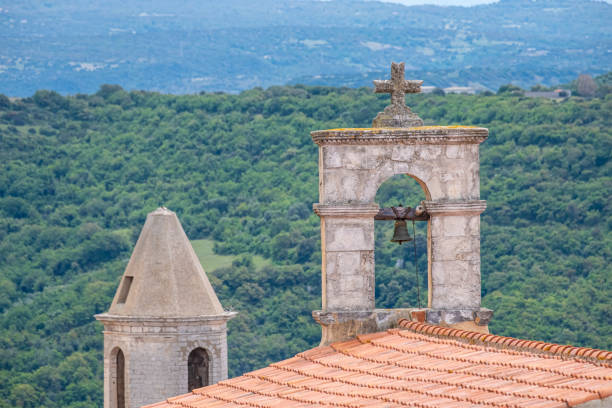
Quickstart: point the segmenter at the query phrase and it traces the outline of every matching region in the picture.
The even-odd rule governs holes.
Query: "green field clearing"
[[[210,272],[218,268],[231,266],[233,260],[241,255],[221,255],[215,254],[213,250],[214,244],[214,240],[203,239],[190,241],[205,271]],[[269,260],[257,255],[252,256],[254,267],[259,268],[269,263]]]

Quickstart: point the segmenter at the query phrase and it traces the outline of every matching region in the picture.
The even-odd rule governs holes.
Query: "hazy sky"
[[[481,4],[486,4],[493,3],[497,0],[379,0],[379,1],[395,3],[403,4],[409,6],[413,5],[432,4],[443,6],[471,6]]]
[[[496,2],[498,0],[377,0],[379,1],[386,2],[403,4],[407,6],[416,5],[428,4],[432,4],[442,6],[470,6],[482,4],[488,4]],[[612,3],[612,0],[601,0],[608,3]]]

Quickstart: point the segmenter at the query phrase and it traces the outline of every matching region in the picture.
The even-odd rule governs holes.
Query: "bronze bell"
[[[407,242],[412,241],[412,239],[407,229],[406,222],[405,220],[395,220],[394,233],[391,242],[396,242],[401,245],[403,242]]]

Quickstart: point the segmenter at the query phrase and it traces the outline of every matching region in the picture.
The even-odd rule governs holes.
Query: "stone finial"
[[[382,113],[380,111],[372,123],[373,128],[389,127],[398,128],[403,128],[419,126],[423,126],[423,121],[406,106],[405,101],[405,93],[421,93],[420,87],[423,81],[419,80],[404,80],[404,74],[405,66],[403,62],[398,64],[393,62],[391,66],[391,80],[374,80],[375,89],[375,93],[391,93],[391,105],[387,106]]]

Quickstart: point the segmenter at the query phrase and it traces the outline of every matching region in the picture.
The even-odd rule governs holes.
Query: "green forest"
[[[102,406],[102,327],[92,316],[108,308],[147,213],[162,205],[176,212],[190,240],[214,244],[214,253],[233,258],[232,262],[213,270],[201,259],[222,304],[240,314],[229,323],[230,376],[236,376],[317,345],[321,333],[310,312],[320,308],[320,221],[311,209],[318,196],[317,147],[308,135],[311,130],[342,127],[366,127],[389,100],[369,89],[293,86],[250,89],[237,95],[206,93],[180,96],[138,91],[127,92],[117,85],[103,85],[96,94],[65,97],[47,90],[22,99],[0,98],[0,407],[53,407],[90,408]],[[611,96],[608,77],[598,79],[601,90],[592,98],[572,97],[559,101],[525,97],[513,86],[502,87],[497,94],[461,95],[423,94],[407,96],[407,104],[430,125],[475,125],[490,128],[490,136],[481,146],[481,195],[489,204],[482,216],[482,249],[483,305],[496,311],[490,329],[496,334],[600,348],[612,349],[612,251]],[[390,243],[392,223],[379,221],[376,227],[376,296],[378,308],[417,306],[414,247]],[[416,205],[423,197],[417,184],[406,176],[396,176],[381,186],[376,199],[382,205]],[[416,228],[421,299],[426,299],[426,247],[423,223]]]

